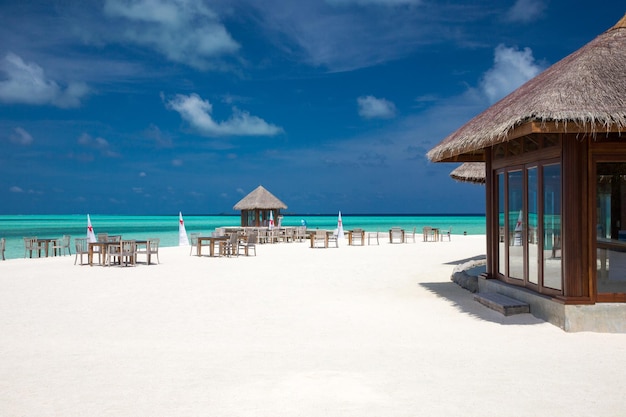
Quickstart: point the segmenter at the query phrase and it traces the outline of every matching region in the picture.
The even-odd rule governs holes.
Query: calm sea
[[[55,238],[67,234],[72,236],[72,254],[74,237],[86,237],[87,215],[0,215],[0,238],[4,237],[7,241],[5,255],[7,259],[24,257],[24,246],[23,237],[34,236],[41,238]],[[343,229],[361,228],[368,231],[386,231],[393,227],[421,230],[425,226],[439,227],[446,230],[452,226],[452,234],[485,234],[485,215],[356,215],[342,214]],[[119,234],[128,239],[142,239],[155,237],[161,239],[161,246],[178,246],[178,215],[170,216],[122,216],[90,215],[91,221],[95,233]],[[192,232],[209,233],[222,226],[240,226],[240,219],[239,215],[221,216],[184,216],[184,224],[188,234]],[[285,215],[282,222],[283,226],[300,226],[304,221],[309,229],[335,229],[337,225],[337,215]]]

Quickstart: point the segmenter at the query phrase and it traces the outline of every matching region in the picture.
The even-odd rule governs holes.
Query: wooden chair
[[[120,266],[123,262],[125,266],[128,266],[129,264],[134,265],[136,264],[137,250],[136,240],[120,240],[120,254],[119,252],[120,259]]]
[[[159,248],[160,240],[159,238],[147,238],[145,249],[137,248],[136,252],[137,256],[142,255],[146,255],[146,261],[147,265],[151,265],[151,259],[152,255],[156,255],[157,260],[157,264],[160,263],[159,258],[158,252]]]
[[[70,235],[65,235],[60,239],[55,239],[50,241],[48,249],[52,251],[52,256],[60,255],[64,255],[66,250],[70,253],[68,254],[71,255],[70,244]]]
[[[224,241],[220,241],[219,245],[219,252],[221,256],[238,256],[239,235],[238,232],[232,232],[230,235],[228,240]]]
[[[328,235],[326,231],[324,230],[316,230],[315,233],[311,234],[310,238],[311,240],[311,248],[315,248],[319,246],[318,245],[320,242],[322,245],[321,247],[327,248],[328,246]]]
[[[240,249],[243,249],[245,256],[249,256],[250,250],[254,251],[254,256],[256,256],[256,244],[258,240],[258,231],[250,231],[247,236],[246,240],[238,243],[238,255]]]
[[[39,258],[41,251],[41,247],[39,244],[37,237],[24,237],[24,243],[25,249],[24,258],[26,258],[26,254],[28,253],[30,258],[32,258],[32,254],[35,250]]]
[[[432,227],[426,226],[424,227],[423,228],[423,240],[424,242],[428,242],[431,238],[432,234]]]
[[[359,245],[363,246],[364,244],[364,230],[359,228],[356,228],[352,230],[351,235],[351,241],[353,246],[358,244]]]
[[[80,255],[80,265],[83,265],[83,255],[87,255],[88,257],[88,242],[87,238],[75,238],[75,260],[74,265],[76,265],[76,263]]]
[[[402,229],[398,227],[392,227],[389,234],[390,238],[390,243],[404,243],[404,233]]]
[[[196,248],[197,250],[198,244],[198,236],[200,236],[200,233],[189,233],[189,255],[190,257],[193,252],[194,248]]]

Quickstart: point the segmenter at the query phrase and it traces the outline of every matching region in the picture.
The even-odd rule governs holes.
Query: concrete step
[[[474,299],[480,303],[492,309],[497,311],[506,316],[517,314],[529,313],[530,311],[529,304],[498,293],[490,292],[486,292],[482,293],[478,293],[474,295]]]

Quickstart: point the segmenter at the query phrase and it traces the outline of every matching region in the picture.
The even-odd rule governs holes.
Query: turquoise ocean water
[[[77,237],[86,237],[87,215],[0,215],[0,238],[5,237],[7,242],[5,255],[7,259],[20,258],[24,256],[24,246],[23,237],[34,236],[41,238],[55,238],[67,234],[71,235],[73,252],[73,239]],[[416,226],[419,232],[425,226],[439,227],[446,230],[452,226],[452,234],[485,234],[485,215],[356,215],[342,214],[343,229],[361,228],[368,231],[386,231],[393,227],[401,227],[409,230]],[[161,239],[161,246],[178,246],[178,215],[166,216],[125,216],[91,215],[91,222],[95,233],[119,234],[128,239],[142,239],[155,237]],[[183,216],[187,234],[192,232],[209,233],[222,226],[240,226],[240,217],[236,215],[220,215],[218,216]],[[299,226],[304,221],[309,229],[335,229],[337,225],[337,215],[284,215],[282,226]]]

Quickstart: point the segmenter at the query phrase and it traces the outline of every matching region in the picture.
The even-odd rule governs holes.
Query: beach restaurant
[[[270,220],[278,222],[281,209],[287,209],[286,205],[261,185],[247,195],[236,204],[232,209],[241,211],[241,227],[268,227]]]
[[[626,331],[626,15],[617,24],[581,48],[550,67],[472,119],[428,152],[428,158],[434,162],[484,162],[486,193],[487,264],[480,291],[494,291],[531,302],[531,313],[554,322],[567,330],[593,330]]]

